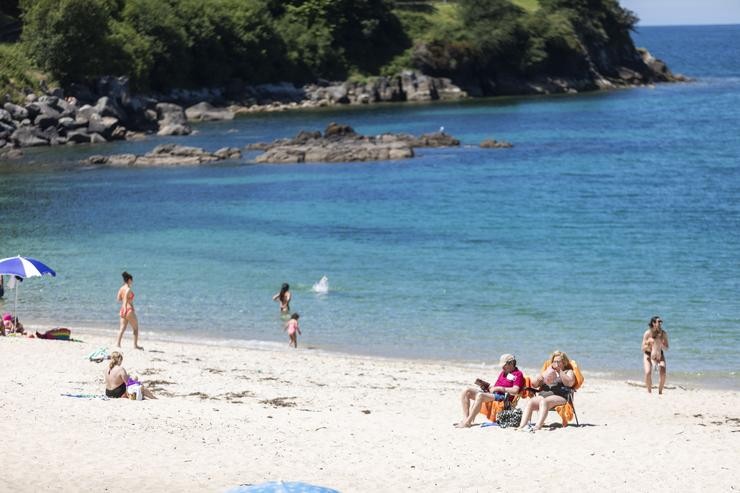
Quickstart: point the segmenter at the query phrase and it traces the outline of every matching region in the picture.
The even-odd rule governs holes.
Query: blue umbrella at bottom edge
[[[225,493],[314,493],[341,493],[337,490],[301,482],[293,482],[273,481],[254,485],[243,485],[230,489]]]

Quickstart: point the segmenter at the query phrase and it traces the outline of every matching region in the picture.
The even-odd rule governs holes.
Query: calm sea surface
[[[84,148],[42,149],[26,153],[32,164],[0,171],[0,258],[20,254],[40,258],[58,271],[57,278],[29,279],[21,287],[18,310],[21,318],[32,325],[116,329],[118,320],[115,298],[123,269],[134,274],[135,303],[145,337],[164,337],[227,339],[249,344],[287,344],[273,295],[284,281],[293,286],[293,309],[301,314],[302,344],[328,350],[387,356],[493,363],[503,351],[516,353],[523,367],[536,367],[552,349],[564,349],[588,371],[641,380],[640,340],[651,315],[662,315],[672,343],[667,355],[670,381],[696,383],[699,378],[740,389],[740,26],[641,28],[635,39],[678,72],[697,78],[695,82],[574,96],[497,99],[450,104],[373,106],[368,108],[266,115],[198,126],[198,135]],[[348,123],[361,133],[445,131],[463,140],[461,149],[418,149],[418,157],[407,161],[354,164],[252,165],[242,163],[173,169],[108,169],[75,167],[70,164],[92,153],[146,152],[158,143],[174,141],[212,150],[293,135],[302,129],[321,129],[331,121]],[[485,138],[506,139],[516,146],[509,150],[482,150],[476,145]],[[311,288],[324,275],[329,278],[330,292],[318,295]],[[12,308],[9,292],[0,309]]]

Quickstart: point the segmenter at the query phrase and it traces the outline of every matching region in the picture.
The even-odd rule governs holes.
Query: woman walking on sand
[[[288,314],[290,311],[291,292],[288,283],[283,283],[279,293],[275,294],[272,299],[280,303],[280,308],[281,314]]]
[[[137,349],[144,349],[138,343],[138,338],[139,332],[138,321],[133,304],[134,294],[131,288],[133,281],[132,275],[124,271],[122,274],[123,280],[123,284],[119,290],[117,296],[117,301],[121,302],[121,307],[119,311],[119,322],[120,328],[116,345],[120,349],[123,335],[130,322],[133,332],[134,338],[134,347]]]

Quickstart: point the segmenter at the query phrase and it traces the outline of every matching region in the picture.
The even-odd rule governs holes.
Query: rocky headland
[[[481,82],[461,79],[458,86],[450,78],[429,76],[417,71],[405,71],[393,77],[377,77],[362,81],[329,82],[323,81],[302,85],[285,82],[273,84],[249,85],[234,83],[227,87],[171,91],[165,94],[132,95],[126,77],[102,77],[93,87],[74,85],[66,90],[55,88],[42,95],[28,94],[23,105],[7,101],[0,110],[0,159],[20,157],[24,147],[105,143],[109,141],[139,139],[149,134],[180,136],[192,133],[191,122],[230,120],[237,116],[254,113],[317,108],[341,105],[360,105],[389,102],[419,102],[460,99],[469,97],[496,94],[540,94],[565,93],[688,80],[682,76],[672,74],[665,64],[640,48],[633,65],[615,67],[607,78],[596,71],[581,79],[538,76],[525,80],[502,76],[494,81],[488,80],[488,90],[481,90]],[[373,143],[366,142],[365,151],[372,155],[380,151],[386,159],[399,159],[409,152],[401,144],[387,145],[383,151]],[[272,150],[263,159],[277,159],[280,151]],[[292,159],[299,159],[297,151],[291,153]]]

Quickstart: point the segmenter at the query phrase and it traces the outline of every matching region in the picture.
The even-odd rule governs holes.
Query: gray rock
[[[117,118],[108,116],[104,117],[96,115],[92,115],[88,123],[88,132],[92,134],[96,133],[109,139],[113,132],[119,125],[119,121]]]
[[[234,119],[234,113],[225,108],[216,108],[208,102],[201,102],[186,109],[185,112],[187,119],[191,121],[207,121],[230,120]]]
[[[222,160],[229,159],[237,159],[241,158],[241,152],[238,148],[232,147],[225,147],[219,149],[212,154]]]
[[[125,140],[128,132],[126,128],[122,126],[118,126],[113,129],[113,130],[109,136],[110,141],[111,140]]]
[[[32,120],[36,118],[41,112],[41,107],[38,103],[34,102],[33,102],[26,105],[25,108],[27,112],[27,118],[31,119]]]
[[[240,157],[240,151],[235,148],[226,148],[220,149],[214,153],[209,153],[201,148],[171,144],[164,144],[156,147],[150,152],[143,155],[124,154],[107,156],[92,156],[82,162],[89,164],[106,164],[116,166],[165,166],[206,164],[227,159],[234,159]]]
[[[12,123],[14,121],[10,112],[4,109],[0,109],[0,122]]]
[[[157,119],[160,123],[165,125],[176,124],[180,124],[184,125],[187,124],[187,117],[182,107],[178,105],[170,103],[158,103],[156,105]]]
[[[90,140],[90,135],[85,132],[86,131],[78,130],[76,131],[72,131],[67,133],[68,142],[73,143],[89,143],[91,139]]]
[[[58,121],[57,117],[41,113],[36,117],[34,121],[34,125],[35,125],[43,130],[50,127],[57,125]]]
[[[108,141],[101,135],[97,133],[91,133],[90,136],[90,143],[103,143]]]
[[[9,112],[14,120],[22,120],[29,117],[28,111],[24,107],[8,102],[4,104],[4,109]]]
[[[126,119],[126,113],[116,101],[115,99],[106,96],[99,98],[95,106],[95,112],[104,117],[112,117],[122,121]]]
[[[87,122],[94,115],[99,115],[99,113],[95,107],[86,104],[79,108],[76,113],[76,119]]]
[[[187,118],[182,107],[178,105],[170,103],[158,103],[156,106],[157,118],[159,126],[158,135],[189,135],[192,131],[187,122]]]
[[[39,129],[32,127],[21,127],[14,131],[10,138],[16,146],[23,147],[45,146],[49,144],[49,140]]]
[[[157,135],[164,136],[181,136],[188,135],[193,132],[189,126],[181,124],[169,124],[160,126]]]

